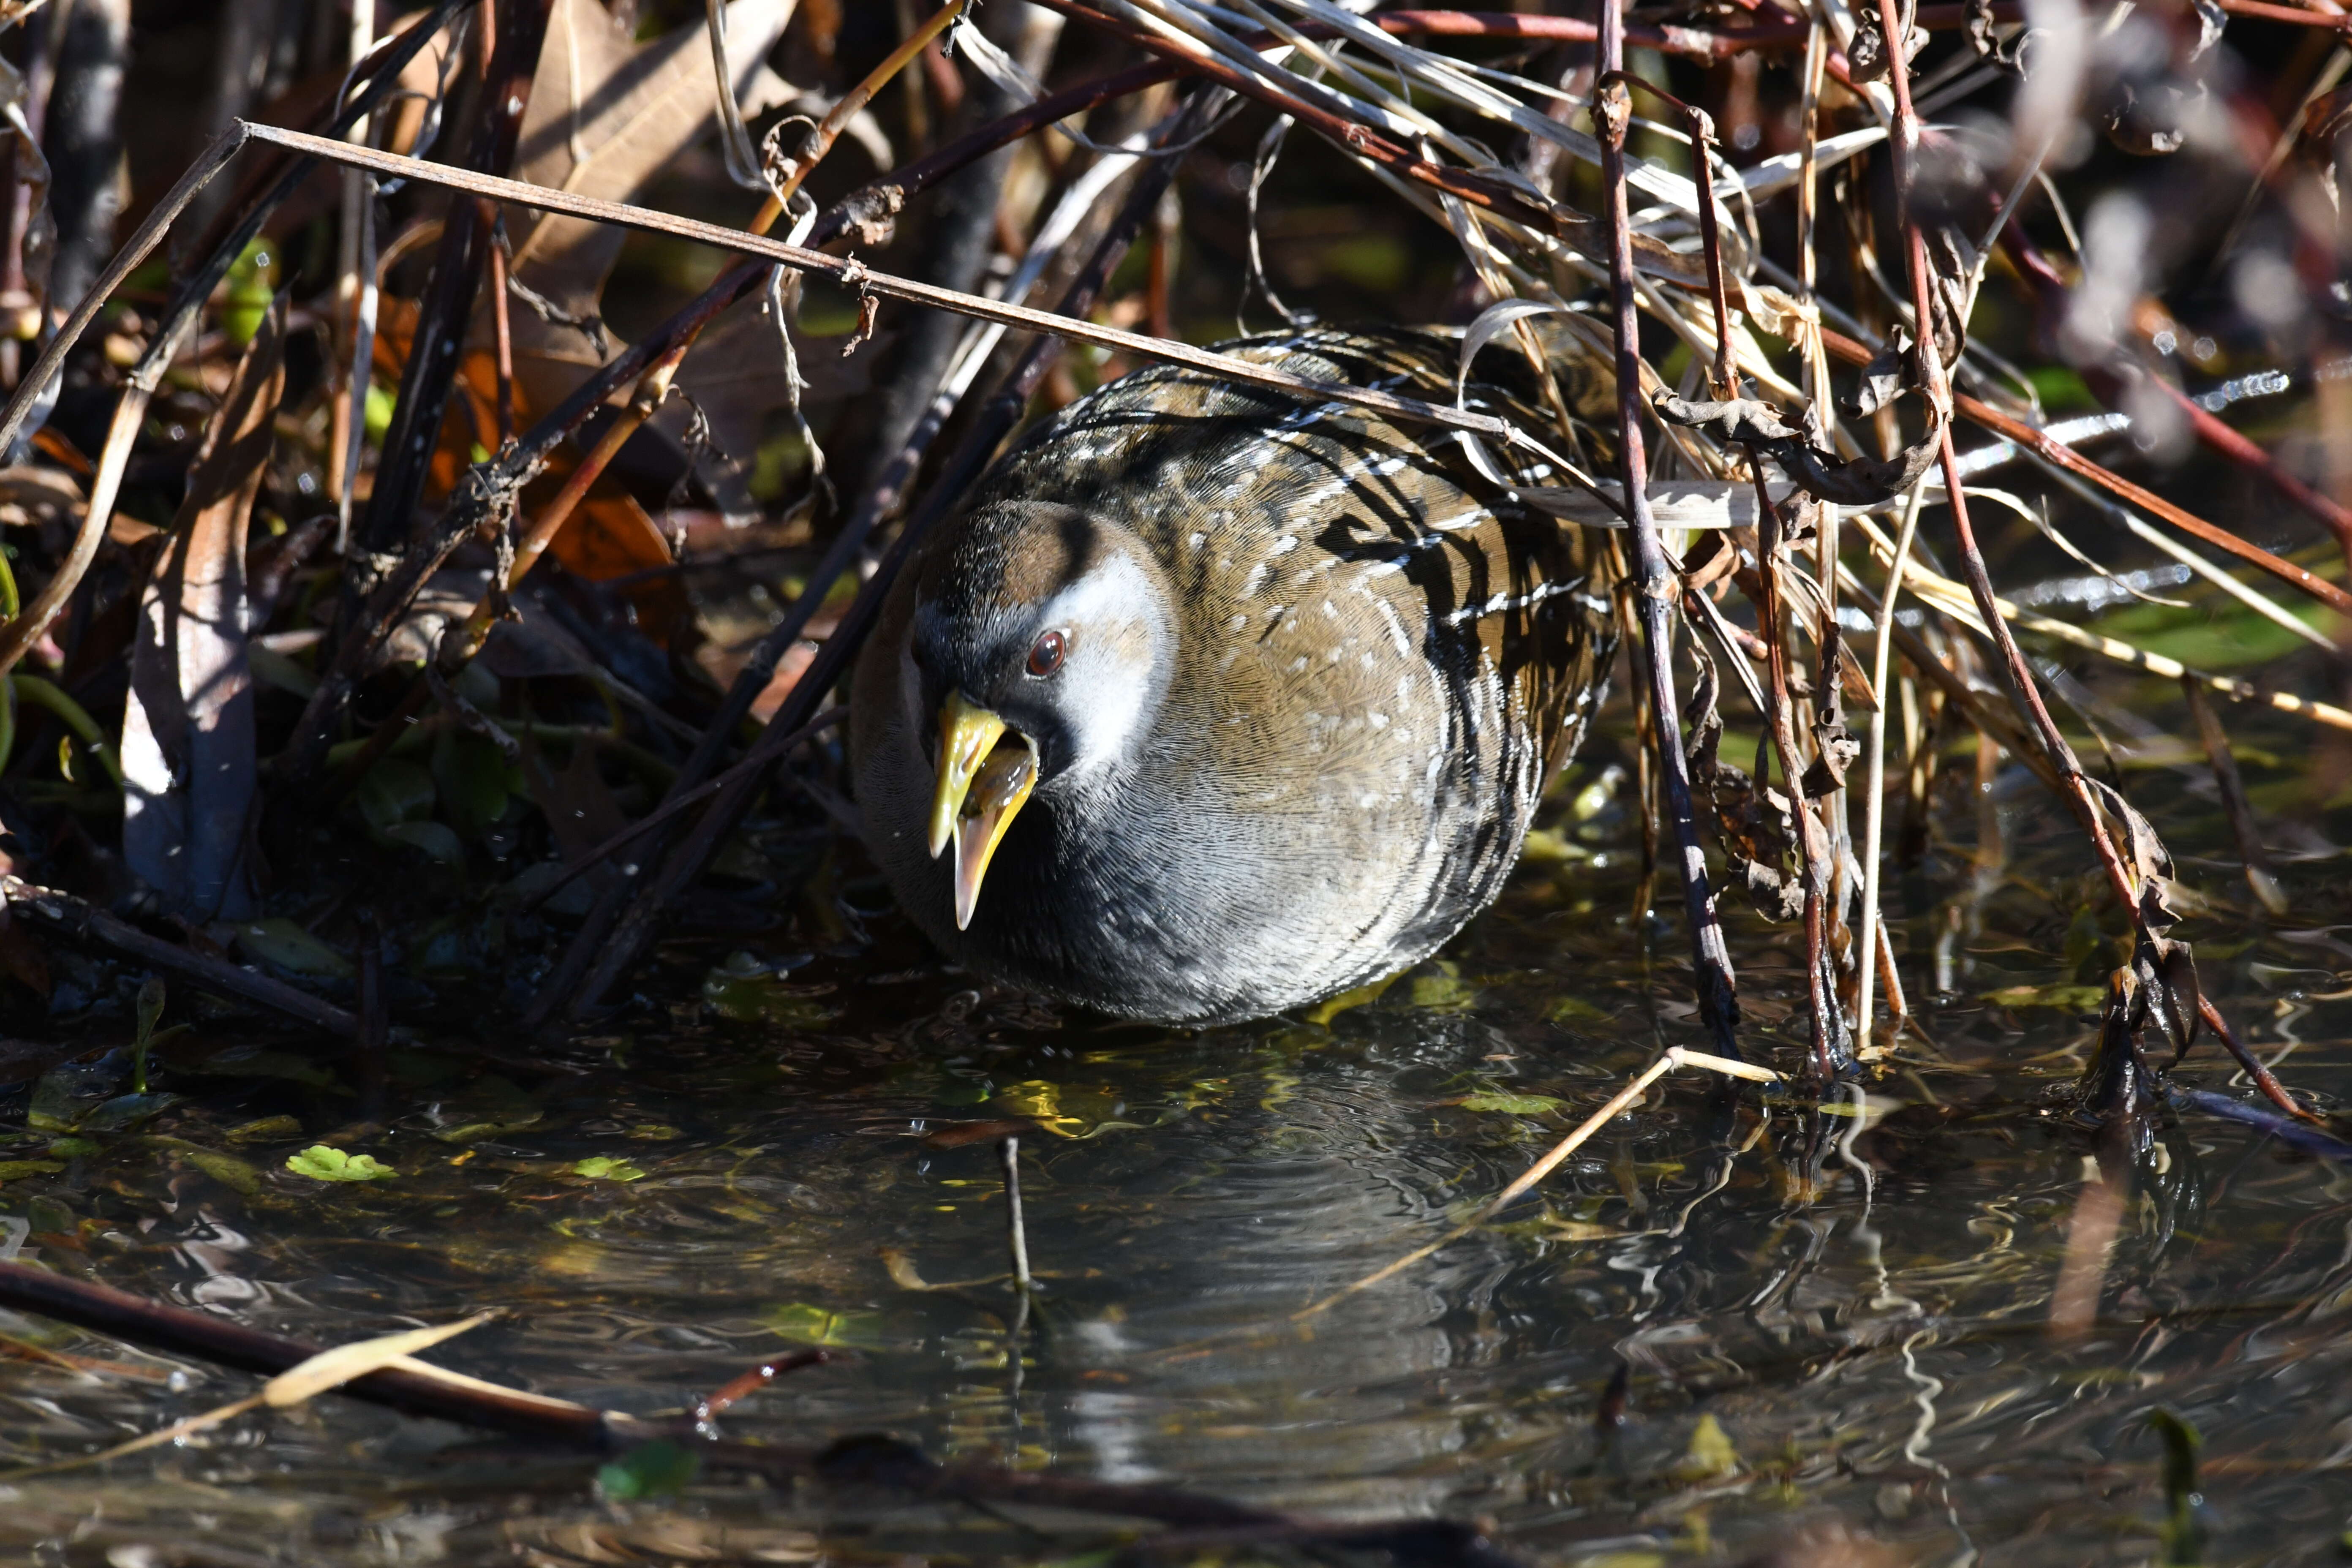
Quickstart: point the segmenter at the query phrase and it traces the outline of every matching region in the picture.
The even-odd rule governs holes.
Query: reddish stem
[[[698,1426],[705,1425],[737,1403],[762,1388],[779,1375],[834,1360],[832,1352],[813,1348],[796,1351],[754,1366],[729,1382],[697,1404],[694,1414]]]
[[[512,340],[508,284],[508,258],[502,247],[497,242],[496,227],[498,216],[490,202],[482,201],[483,221],[494,228],[488,256],[495,357],[497,427],[498,445],[501,447],[516,435]]]
[[[1964,576],[2000,659],[2014,696],[2031,720],[2050,759],[2064,783],[2067,800],[2094,844],[2115,893],[2126,909],[2138,909],[2133,880],[2103,826],[2076,757],[2047,710],[2032,671],[1999,611],[1990,574],[1975,536],[1951,432],[1952,396],[1936,343],[1932,270],[1911,203],[1920,132],[1901,43],[1905,36],[1894,0],[1877,0],[1880,21],[1889,45],[1890,81],[1897,107],[1891,136],[1898,218],[1902,226],[1915,314],[1918,382],[1937,421],[1940,460]]]
[[[2106,468],[2071,447],[2046,438],[2040,430],[1965,394],[1951,392],[1949,396],[1956,412],[2010,441],[2166,521],[2178,529],[2255,566],[2346,615],[2352,616],[2352,593],[2229,532]],[[1874,357],[1869,348],[1824,326],[1820,332],[1826,350],[1846,363],[1864,365]]]
[[[2213,1002],[2200,994],[2199,1000],[2200,1016],[2264,1095],[2282,1110],[2300,1120],[2325,1125],[2325,1120],[2295,1102],[2274,1075],[2244,1046]]]

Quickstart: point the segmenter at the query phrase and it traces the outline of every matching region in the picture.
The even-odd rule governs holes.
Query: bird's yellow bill
[[[983,878],[992,854],[1035,784],[1038,768],[1035,748],[1023,737],[1018,743],[1001,743],[982,766],[955,826],[954,905],[958,930],[968,928]]]
[[[1000,716],[970,701],[961,691],[952,692],[940,711],[940,741],[934,800],[929,820],[929,852],[935,860],[947,847],[977,772],[1007,728]]]
[[[1000,717],[970,702],[958,691],[942,708],[940,761],[930,823],[930,850],[935,858],[952,842],[954,912],[959,931],[968,928],[991,857],[1035,784],[1039,763],[1034,742],[1008,730]]]

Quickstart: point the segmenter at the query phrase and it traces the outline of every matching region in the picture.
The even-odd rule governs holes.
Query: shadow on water
[[[360,1123],[359,1066],[301,1057],[229,1017],[201,1023],[166,1055],[169,1101],[109,1129],[88,1111],[121,1090],[121,1052],[8,1091],[0,1231],[45,1265],[310,1340],[341,1341],[498,1305],[509,1315],[432,1353],[452,1368],[626,1412],[675,1411],[794,1342],[856,1352],[758,1393],[722,1418],[729,1436],[788,1443],[881,1429],[953,1457],[1173,1485],[1342,1517],[1429,1513],[1490,1520],[1504,1548],[1539,1563],[2144,1563],[2166,1549],[2159,1406],[2202,1434],[2200,1518],[2216,1562],[2330,1562],[2350,1519],[2332,1476],[2352,1452],[2352,1386],[2338,1326],[2352,1294],[2347,1174],[2221,1121],[2168,1121],[2137,1159],[2103,1151],[2066,1110],[2119,929],[2038,797],[1995,791],[2012,858],[1997,875],[1970,861],[1971,809],[1911,885],[1904,965],[1925,1023],[1869,1080],[1815,1108],[1673,1076],[1496,1225],[1306,1323],[1292,1314],[1445,1228],[1460,1205],[1494,1192],[1665,1044],[1697,1044],[1675,936],[1633,921],[1628,826],[1570,828],[1443,962],[1336,1016],[1178,1038],[1072,1019],[909,958],[903,935],[775,977],[710,968],[725,949],[673,951],[705,994],[614,1033],[541,1047],[445,1023],[390,1053],[383,1121]],[[0,1556],[51,1563],[782,1562],[892,1556],[1052,1558],[1068,1548],[1039,1520],[702,1478],[671,1499],[600,1500],[591,1465],[329,1399],[95,1468],[0,1481]],[[2223,863],[2205,866],[2204,974],[2263,1053],[2325,1108],[2345,1096],[2352,1007],[2340,859],[2290,864],[2295,916],[2273,926],[2232,908]],[[71,1458],[248,1393],[251,1380],[152,1357],[27,1318],[0,1317],[0,1448],[13,1464]],[[1753,1040],[1796,1058],[1801,969],[1790,934],[1741,917],[1734,927]],[[998,1145],[956,1127],[1020,1119],[1034,1312],[1008,1288]],[[368,1151],[397,1175],[328,1184],[285,1168],[316,1142]],[[2168,803],[2182,847],[2227,854],[2206,806]],[[2200,1057],[2187,1077],[2224,1090],[2229,1074]]]

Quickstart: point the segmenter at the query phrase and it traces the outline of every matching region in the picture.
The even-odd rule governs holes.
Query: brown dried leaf
[[[1814,761],[1806,772],[1801,784],[1807,798],[1819,798],[1845,786],[1847,770],[1860,752],[1860,745],[1842,721],[1816,721],[1811,728],[1819,750]]]
[[[1817,500],[1856,508],[1877,505],[1906,492],[1935,459],[1940,449],[1939,429],[1932,427],[1920,442],[1886,459],[1843,459],[1814,442],[1808,432],[1790,426],[1772,405],[1752,398],[1692,402],[1662,388],[1653,398],[1653,407],[1663,420],[1704,430],[1721,442],[1746,446],[1778,463],[1792,482]]]
[[[559,0],[551,17],[519,145],[516,177],[599,198],[627,202],[689,147],[719,128],[719,106],[708,32],[699,19],[639,46],[593,0]],[[790,400],[781,355],[757,299],[736,306],[714,325],[682,366],[677,383],[705,412],[714,449],[696,468],[725,513],[740,517],[754,510],[747,491],[751,467],[769,414]],[[575,321],[598,320],[605,282],[626,236],[614,226],[545,213],[516,237],[515,278]],[[509,310],[518,400],[534,410],[551,409],[603,362],[605,351],[585,330],[520,308]],[[726,10],[727,49],[739,103],[747,115],[794,95],[762,62],[795,10],[795,0],[738,0]],[[672,406],[653,426],[667,443],[683,449],[684,410]],[[827,357],[803,353],[803,366]]]
[[[519,142],[514,178],[604,199],[625,202],[689,147],[718,129],[718,104],[707,33],[699,18],[640,46],[595,0],[558,0],[551,16]],[[516,236],[514,268],[520,279],[572,314],[593,312],[625,235],[612,226],[546,213]],[[778,83],[762,77],[764,58],[791,18],[795,0],[738,0],[726,9],[728,53],[738,97],[747,114],[778,100]]]

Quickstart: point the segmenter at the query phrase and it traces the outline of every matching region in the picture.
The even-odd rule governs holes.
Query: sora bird
[[[1197,1026],[1266,1016],[1384,977],[1429,955],[1497,895],[1545,789],[1586,728],[1614,641],[1587,539],[1512,502],[1493,454],[1444,429],[1403,426],[1351,404],[1306,400],[1187,370],[1155,367],[1122,377],[1043,422],[999,462],[896,584],[854,680],[851,756],[868,843],[904,909],[959,963],[1112,1016]],[[1436,331],[1311,330],[1223,344],[1223,351],[1309,378],[1452,400],[1461,341]],[[1469,386],[1470,406],[1547,428],[1536,376],[1498,350],[1486,356],[1509,374]],[[1606,397],[1607,374],[1586,356],[1553,372],[1572,408]],[[1509,478],[1543,483],[1538,465]]]

